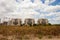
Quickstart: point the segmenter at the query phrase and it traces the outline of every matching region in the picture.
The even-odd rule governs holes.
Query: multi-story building
[[[26,18],[28,19],[25,19],[24,24],[27,25],[31,25],[29,26],[33,25],[32,26],[35,24],[35,20],[30,18]]]
[[[6,25],[6,27],[8,23],[9,22],[5,21],[1,24],[4,25]]]
[[[12,25],[10,26],[16,25],[20,25],[18,26],[22,25],[22,20],[20,19],[12,19],[8,21],[5,21],[1,24],[4,25]],[[33,26],[35,24],[35,20],[31,18],[27,18],[25,19],[23,24],[28,26],[32,26],[31,25]],[[37,22],[37,24],[43,24],[41,25],[48,24],[48,19],[38,19]]]
[[[9,21],[8,24],[9,25],[21,25],[22,23],[21,19],[13,19]]]
[[[42,25],[47,24],[48,24],[48,19],[38,19],[38,23],[36,24],[44,24]]]

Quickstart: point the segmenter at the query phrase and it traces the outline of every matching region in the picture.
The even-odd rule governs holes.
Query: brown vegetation
[[[7,35],[11,35],[18,34],[22,35],[29,34],[33,34],[46,35],[52,35],[57,36],[55,35],[60,35],[60,26],[31,26],[33,27],[27,26],[0,26],[0,34]]]
[[[43,25],[39,26],[0,26],[0,36],[2,34],[4,36],[12,36],[10,35],[14,36],[14,35],[19,38],[20,38],[25,35],[33,35],[41,39],[43,36],[48,36],[48,38],[52,38],[53,35],[54,36],[60,36],[60,26],[56,26],[52,25],[54,26],[50,25],[41,26]],[[28,38],[28,37],[27,36],[27,38]],[[51,36],[51,35],[52,35],[52,36]]]

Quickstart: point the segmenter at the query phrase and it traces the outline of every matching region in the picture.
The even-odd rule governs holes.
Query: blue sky
[[[56,0],[55,2],[51,3],[51,5],[60,5],[60,0]],[[40,0],[44,3],[45,0]],[[33,2],[34,2],[34,0],[30,0]]]
[[[60,0],[0,0],[0,10],[1,8],[0,13],[0,17],[4,22],[4,18],[5,20],[9,20],[11,18],[23,18],[21,19],[30,18],[34,18],[36,20],[37,19],[44,18],[48,19],[50,23],[55,24],[60,24]]]
[[[53,5],[60,5],[60,0],[56,0],[56,1],[51,4]]]

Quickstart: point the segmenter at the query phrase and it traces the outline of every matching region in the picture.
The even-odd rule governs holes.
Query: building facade
[[[42,25],[47,24],[48,24],[48,19],[38,19],[37,25],[38,24],[44,24]]]
[[[21,19],[12,19],[8,21],[5,21],[1,24],[4,25],[12,25],[10,26],[16,25],[20,25],[18,26],[25,24],[23,25],[32,26],[36,24],[34,19],[30,18],[26,18],[24,21],[24,22],[23,24]],[[48,19],[38,19],[37,22],[37,24],[43,24],[41,25],[49,24],[49,23]]]
[[[21,25],[22,23],[21,19],[13,19],[9,21],[8,24],[9,25]]]
[[[9,22],[5,21],[1,24],[7,26],[9,24],[7,23]]]
[[[30,18],[26,18],[28,19],[25,19],[24,24],[27,25],[33,26],[35,24],[35,20]]]

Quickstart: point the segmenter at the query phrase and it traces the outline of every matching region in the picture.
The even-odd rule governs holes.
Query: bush
[[[51,39],[52,37],[52,35],[49,35],[48,38]]]
[[[38,38],[41,39],[44,37],[41,35],[39,35]]]
[[[51,25],[51,23],[48,23],[48,25]]]

